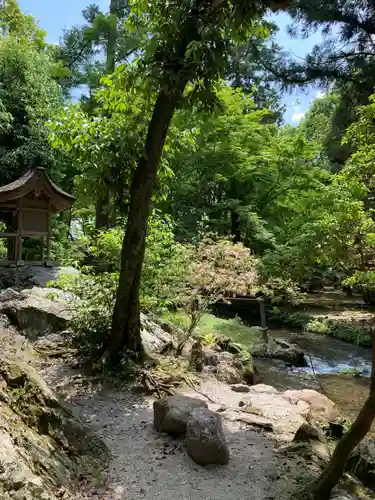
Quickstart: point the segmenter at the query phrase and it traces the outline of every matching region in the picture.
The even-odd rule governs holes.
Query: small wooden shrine
[[[0,262],[0,264],[21,264],[25,261],[35,265],[47,264],[50,258],[51,230],[51,215],[64,211],[71,206],[75,198],[62,190],[52,182],[44,168],[40,167],[27,172],[17,180],[0,188],[0,220],[5,231],[0,233],[0,238],[7,239],[7,260]],[[23,243],[26,238],[38,238],[40,243],[40,258],[32,262],[23,258]]]

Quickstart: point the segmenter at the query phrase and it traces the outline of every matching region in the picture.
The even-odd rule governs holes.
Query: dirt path
[[[285,474],[289,474],[290,487],[290,463],[282,456],[274,452],[275,443],[264,434],[240,426],[238,422],[223,421],[231,456],[230,465],[223,467],[211,467],[203,468],[191,461],[184,451],[182,442],[157,433],[153,429],[152,399],[142,397],[126,390],[116,390],[99,386],[94,387],[81,382],[76,372],[59,363],[54,363],[44,369],[44,376],[52,387],[58,387],[58,381],[73,411],[88,424],[92,426],[110,450],[112,458],[109,468],[106,486],[86,494],[86,499],[115,500],[193,500],[242,500],[247,498],[255,500],[265,500],[280,499],[282,491],[288,486]],[[211,394],[214,399],[221,392],[213,389]],[[205,391],[211,390],[205,386]]]

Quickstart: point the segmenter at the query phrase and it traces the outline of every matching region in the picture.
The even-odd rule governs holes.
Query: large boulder
[[[190,397],[179,394],[176,394],[160,400],[156,400],[153,405],[154,419],[154,426],[155,430],[177,437],[185,434],[188,420],[193,410],[197,408],[207,408],[207,404],[203,401],[197,398]]]
[[[220,352],[208,346],[204,346],[203,348],[202,346],[202,361],[204,365],[209,366],[218,366],[219,362],[222,361],[222,357],[219,359]]]
[[[375,438],[365,438],[356,448],[349,459],[348,468],[365,486],[375,491]]]
[[[50,288],[44,288],[34,287],[30,289],[26,289],[19,293],[12,291],[3,291],[0,297],[0,313],[6,314],[12,323],[23,331],[29,337],[34,339],[51,332],[61,331],[66,329],[71,319],[67,298],[61,290]]]
[[[271,343],[268,351],[268,355],[273,358],[282,360],[294,366],[299,367],[304,367],[308,366],[304,353],[299,347],[295,345],[280,339],[274,339]]]
[[[188,455],[197,463],[201,465],[218,464],[227,464],[229,461],[229,452],[219,415],[205,408],[195,408],[192,412],[187,423],[186,436],[185,443]]]
[[[39,375],[32,367],[13,356],[0,357],[0,442],[0,499],[5,500],[53,500],[62,499],[71,500],[78,497],[76,485],[80,475],[91,469],[95,475],[108,459],[108,452],[102,443],[84,429],[60,403]]]
[[[324,432],[319,428],[308,423],[303,423],[297,431],[295,435],[293,440],[296,442],[303,442],[313,440],[319,441],[326,444],[326,440]]]
[[[222,362],[224,363],[219,363],[218,368],[217,366],[216,376],[218,380],[226,383],[231,385],[240,383],[242,380],[242,371],[234,366],[233,364]]]
[[[251,387],[249,393],[243,395],[239,402],[240,411],[250,415],[246,415],[245,419],[241,418],[242,421],[250,425],[263,426],[270,430],[273,429],[276,434],[283,440],[292,440],[296,432],[304,422],[306,422],[305,418],[309,410],[309,406],[306,402],[297,406],[287,401],[279,391],[273,387],[262,384],[258,384]],[[257,410],[258,415],[253,416],[255,410]],[[263,418],[254,418],[259,416]]]
[[[141,334],[142,342],[145,350],[147,354],[151,355],[154,353],[162,353],[166,352],[170,348],[174,349],[175,343],[173,336],[161,326],[154,321],[146,315],[142,313],[141,316],[141,327],[142,325]]]
[[[334,402],[324,395],[314,390],[306,389],[301,390],[288,390],[283,393],[283,397],[292,404],[299,406],[309,405],[309,411],[306,417],[308,421],[313,421],[319,424],[323,424],[327,422],[333,422],[340,418],[340,415]]]

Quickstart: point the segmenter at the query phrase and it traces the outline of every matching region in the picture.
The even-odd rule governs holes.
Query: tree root
[[[142,384],[145,388],[148,393],[155,393],[159,399],[166,395],[171,395],[175,394],[177,388],[183,384],[183,379],[180,377],[168,376],[164,376],[159,373],[157,373],[142,369],[138,373],[139,377]]]
[[[196,392],[204,397],[209,401],[214,404],[219,404],[209,396],[199,389],[198,389],[191,378],[187,376],[185,376],[184,379],[187,385],[189,386]]]

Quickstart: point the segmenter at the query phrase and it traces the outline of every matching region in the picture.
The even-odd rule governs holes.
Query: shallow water
[[[356,346],[330,336],[305,332],[294,332],[286,330],[275,330],[270,333],[277,338],[282,338],[298,345],[305,353],[306,359],[309,366],[305,368],[298,368],[293,370],[297,372],[320,375],[335,374],[339,374],[346,371],[355,371],[363,377],[369,377],[371,370],[371,350],[360,346]]]
[[[306,358],[310,366],[305,368],[287,368],[285,363],[273,360],[256,360],[256,366],[259,371],[258,382],[272,385],[280,390],[311,388],[323,393],[336,403],[338,407],[346,418],[352,421],[356,418],[368,394],[369,386],[369,378],[371,367],[371,349],[362,348],[328,336],[306,332],[294,332],[286,330],[277,330],[269,332],[274,338],[281,338],[296,344],[305,352]],[[342,373],[348,370],[354,370],[361,376]],[[375,425],[371,431],[375,434]]]

